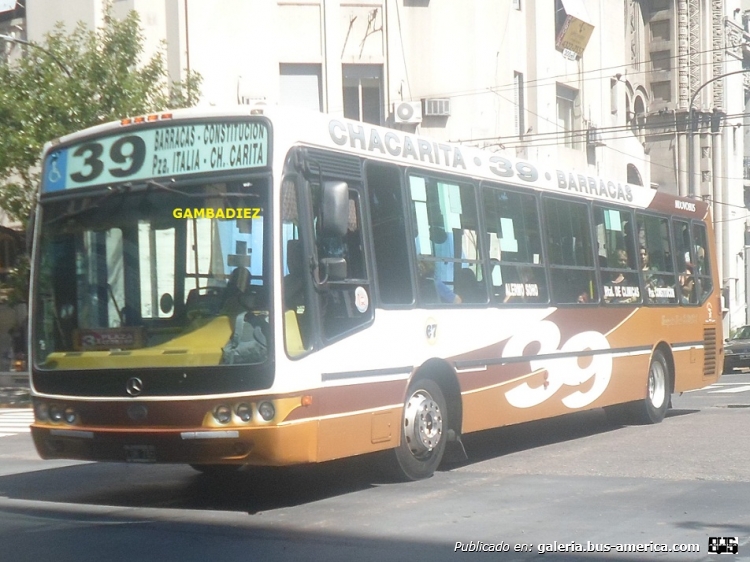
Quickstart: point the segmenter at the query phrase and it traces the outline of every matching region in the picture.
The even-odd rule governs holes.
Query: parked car
[[[724,349],[724,372],[726,373],[744,367],[750,367],[750,325],[741,327],[731,338],[725,340]]]

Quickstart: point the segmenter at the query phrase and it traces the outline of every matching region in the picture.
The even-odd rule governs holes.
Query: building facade
[[[745,91],[743,74],[722,75],[742,70],[746,39],[740,0],[418,0],[114,0],[113,9],[117,16],[136,9],[140,16],[149,53],[164,47],[172,80],[182,79],[188,69],[203,75],[201,104],[222,105],[262,102],[291,104],[531,159],[554,161],[587,175],[597,175],[712,201],[717,233],[717,249],[725,295],[726,329],[747,321],[745,233],[747,221],[743,178]],[[93,27],[101,23],[104,11],[101,0],[34,0],[26,8],[26,37],[37,42],[60,20],[70,29],[80,20]],[[698,125],[694,132],[688,127],[691,103]]]

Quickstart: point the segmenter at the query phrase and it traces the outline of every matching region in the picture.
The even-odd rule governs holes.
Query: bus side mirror
[[[323,258],[321,262],[323,266],[326,278],[328,280],[338,281],[346,279],[347,273],[347,264],[345,258],[337,258]]]
[[[324,183],[323,187],[321,207],[322,234],[329,236],[342,238],[346,235],[348,223],[349,206],[348,189],[347,182],[329,181]]]
[[[343,254],[348,226],[349,206],[348,183],[340,181],[328,181],[323,184],[321,203],[321,239],[326,241],[325,244],[329,247],[322,251],[321,263],[325,281],[334,281],[346,279],[347,273],[347,265],[346,258],[342,255],[337,255],[339,248]]]

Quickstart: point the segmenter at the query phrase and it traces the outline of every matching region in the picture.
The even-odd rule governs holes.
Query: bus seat
[[[296,312],[292,310],[287,310],[284,314],[285,340],[286,347],[288,354],[292,357],[296,357],[304,353],[305,349],[303,345]]]
[[[202,311],[203,314],[212,315],[217,314],[221,307],[222,296],[221,293],[222,289],[215,287],[202,287],[191,289],[188,293],[185,305],[186,315],[194,311]]]

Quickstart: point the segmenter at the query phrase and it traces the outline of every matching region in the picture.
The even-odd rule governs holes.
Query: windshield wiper
[[[247,192],[243,193],[236,192],[224,193],[220,192],[214,193],[207,193],[203,192],[193,193],[186,193],[153,180],[149,180],[145,182],[146,188],[154,187],[167,192],[172,193],[189,198],[204,199],[208,197],[235,198],[260,197],[258,193]]]
[[[121,195],[129,192],[131,185],[129,184],[120,184],[116,186],[107,186],[110,191],[89,205],[83,207],[63,214],[49,220],[47,224],[55,224],[55,223],[71,219],[98,208],[107,201],[117,195]]]

